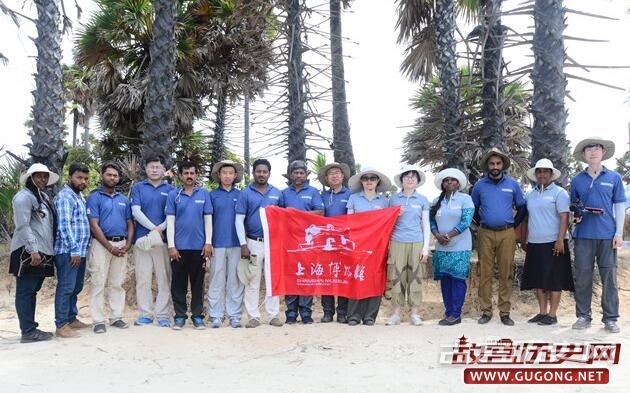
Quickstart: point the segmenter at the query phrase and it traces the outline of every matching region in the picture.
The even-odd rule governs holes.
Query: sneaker
[[[269,325],[276,327],[280,327],[284,324],[279,318],[275,317],[276,318],[272,318],[269,322]]]
[[[70,328],[75,329],[81,329],[88,328],[90,325],[83,322],[77,319],[75,319],[75,320],[68,324]]]
[[[175,317],[174,323],[173,330],[180,330],[184,327],[186,322],[186,318],[184,317]]]
[[[478,324],[487,324],[492,318],[492,316],[488,314],[483,314],[478,320]]]
[[[260,326],[260,321],[257,319],[251,319],[247,322],[246,327],[247,328],[255,328],[259,326]]]
[[[579,317],[576,322],[572,325],[572,329],[581,330],[589,328],[591,325],[591,321],[588,319],[584,317]]]
[[[211,321],[211,327],[214,328],[219,328],[222,326],[223,320],[220,318],[212,318]]]
[[[313,324],[314,322],[313,318],[309,316],[305,317],[302,317],[301,320],[303,324]]]
[[[239,328],[243,325],[241,325],[241,321],[238,319],[234,318],[230,320],[230,324],[232,328]]]
[[[292,325],[297,323],[297,321],[296,317],[286,317],[286,324]]]
[[[619,333],[620,331],[620,329],[616,321],[606,321],[604,322],[605,328],[605,330],[610,333]]]
[[[410,314],[410,324],[414,326],[419,326],[423,325],[423,321],[420,316],[416,314],[412,314],[411,316]]]
[[[542,319],[539,320],[537,324],[542,326],[553,325],[557,324],[557,317],[553,317],[549,315],[545,315]]]
[[[20,342],[23,343],[27,343],[43,341],[47,341],[52,339],[54,335],[52,333],[48,332],[44,332],[38,329],[35,329],[25,334],[22,334]]]
[[[456,317],[450,316],[446,318],[445,319],[445,324],[444,322],[443,326],[451,326],[462,323],[461,322],[461,317]]]
[[[438,325],[443,326],[448,326],[448,318],[450,317],[446,317],[442,319],[438,322]]]
[[[141,317],[134,321],[134,325],[136,326],[151,325],[153,322],[153,320],[149,318],[145,317]]]
[[[202,330],[206,329],[206,326],[203,317],[199,316],[192,317],[192,319],[194,329],[198,330]]]
[[[121,329],[127,329],[129,326],[129,324],[123,320],[121,319],[119,319],[109,325]]]
[[[333,321],[333,314],[329,313],[324,313],[323,317],[321,318],[321,322],[324,323],[329,323]]]
[[[170,320],[166,319],[160,319],[162,320],[158,320],[158,325],[161,327],[171,327],[171,323]]]
[[[400,325],[401,319],[399,315],[397,314],[392,314],[388,319],[386,323],[386,326]]]
[[[55,334],[57,337],[66,338],[76,338],[80,337],[80,334],[70,327],[70,324],[66,324],[60,328],[57,328]]]
[[[94,325],[93,331],[97,334],[102,334],[106,332],[106,325],[102,323],[101,323]]]
[[[347,316],[343,314],[338,314],[337,317],[337,321],[338,323],[347,324],[348,322]]]
[[[500,316],[500,317],[501,322],[506,326],[512,326],[514,325],[514,321],[510,318],[509,314],[507,314]]]
[[[531,318],[526,322],[531,323],[535,323],[540,322],[543,318],[547,316],[547,314],[537,314],[533,317]]]
[[[351,326],[357,326],[359,323],[359,321],[355,319],[352,319],[348,320],[348,325]]]

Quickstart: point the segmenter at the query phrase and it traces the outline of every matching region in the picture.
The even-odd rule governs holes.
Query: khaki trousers
[[[420,305],[422,301],[422,278],[424,274],[424,267],[420,260],[420,256],[424,242],[405,243],[394,241],[390,241],[389,250],[389,254],[387,262],[387,277],[388,283],[387,287],[390,288],[391,296],[392,301],[396,307],[403,307],[407,302],[411,307],[416,307]]]
[[[136,293],[139,316],[151,319],[157,318],[159,320],[170,320],[173,306],[171,299],[171,292],[170,287],[172,272],[166,244],[156,246],[148,251],[144,251],[138,248],[134,248],[134,256],[136,287]],[[155,273],[157,288],[157,295],[154,302],[152,287],[154,271]]]
[[[123,317],[125,302],[125,290],[121,287],[126,277],[127,267],[127,255],[120,257],[115,257],[102,245],[97,240],[93,238],[90,247],[87,262],[87,267],[91,277],[91,283],[89,293],[89,307],[94,324],[105,323],[105,290],[106,286],[111,311],[109,320],[111,324]],[[124,247],[127,241],[123,240],[116,242],[108,242],[115,247]]]
[[[479,275],[479,286],[478,293],[482,314],[488,315],[492,315],[492,281],[494,274],[495,262],[498,268],[499,280],[498,307],[501,315],[506,315],[510,313],[511,305],[510,299],[512,291],[512,287],[514,270],[515,233],[513,228],[509,228],[499,231],[495,231],[483,228],[480,228],[478,233]]]
[[[245,286],[243,300],[244,306],[249,318],[252,319],[260,319],[259,300],[260,286],[264,262],[264,242],[250,239],[247,239],[247,245],[251,253],[251,257],[256,259],[258,268],[255,276],[248,285]],[[265,295],[264,304],[268,320],[278,317],[279,311],[280,300],[279,296],[269,296]]]

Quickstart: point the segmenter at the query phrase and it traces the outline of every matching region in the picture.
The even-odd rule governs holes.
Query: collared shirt
[[[27,253],[31,254],[35,252],[39,252],[50,256],[54,255],[54,223],[53,213],[49,209],[47,203],[38,203],[36,196],[29,189],[25,188],[15,194],[12,201],[15,229],[11,241],[11,250],[12,252],[21,247],[24,246]],[[46,194],[42,192],[41,197],[46,201],[50,200]]]
[[[332,217],[347,214],[347,203],[352,193],[347,187],[343,187],[340,191],[336,193],[331,189],[324,191],[321,195],[324,206],[324,212],[326,217]]]
[[[446,251],[451,252],[468,251],[472,251],[472,237],[469,229],[474,213],[475,207],[471,197],[467,194],[457,191],[449,198],[445,198],[441,201],[440,206],[436,213],[435,218],[431,223],[432,228],[443,234],[454,230],[460,233],[459,235],[452,237],[448,243],[444,246],[436,242],[435,246],[437,251]],[[439,198],[435,198],[431,205],[437,204]]]
[[[371,200],[368,199],[363,191],[361,191],[351,195],[348,201],[347,208],[352,210],[356,213],[367,211],[371,211],[388,207],[388,201],[386,197],[381,194],[377,193],[373,199]]]
[[[163,181],[158,187],[153,186],[149,180],[145,180],[134,185],[131,190],[131,206],[140,206],[141,210],[152,223],[157,226],[163,223],[166,219],[165,210],[165,206],[168,195],[175,187]],[[135,240],[147,235],[151,230],[136,222]]]
[[[601,172],[594,180],[585,169],[574,177],[571,183],[571,201],[575,202],[579,200],[584,207],[602,208],[605,213],[599,214],[584,212],[583,217],[581,222],[575,226],[574,235],[575,238],[593,239],[612,239],[616,232],[616,225],[613,204],[625,202],[625,196],[621,176],[617,173],[604,167]]]
[[[239,194],[236,210],[236,214],[241,214],[245,215],[245,231],[247,236],[254,237],[258,237],[262,238],[264,236],[259,211],[260,207],[275,206],[284,206],[283,195],[281,191],[268,183],[264,195],[258,191],[252,182]]]
[[[90,194],[87,199],[87,214],[89,219],[98,219],[98,225],[106,237],[111,237],[115,236],[122,237],[127,237],[128,233],[127,228],[127,221],[133,219],[131,211],[131,205],[129,199],[123,194],[119,192],[115,192],[111,195],[100,188]]]
[[[299,191],[296,191],[294,184],[289,186],[282,191],[284,202],[284,207],[292,208],[303,211],[324,210],[324,206],[319,192],[316,188],[305,183]]]
[[[422,216],[423,211],[429,211],[429,203],[426,197],[415,191],[409,196],[405,196],[403,192],[398,192],[390,197],[389,202],[390,207],[402,206],[403,212],[397,219],[392,234],[392,240],[404,243],[413,243],[423,241]]]
[[[81,194],[75,193],[69,185],[65,185],[59,193],[54,197],[54,205],[57,212],[57,225],[55,245],[55,254],[70,254],[74,256],[86,257],[90,238],[90,231],[85,200]]]
[[[561,221],[560,214],[569,212],[569,194],[562,188],[553,183],[542,190],[538,185],[526,195],[528,215],[528,243],[548,243],[557,241]],[[568,240],[568,231],[565,236]]]
[[[240,247],[235,225],[236,206],[240,191],[233,186],[230,191],[225,190],[221,185],[218,188],[210,192],[210,197],[214,212],[213,215],[213,238],[212,243],[215,248],[219,248]]]
[[[175,216],[175,247],[179,250],[199,250],[203,249],[205,242],[205,229],[204,216],[213,214],[213,208],[208,191],[203,188],[194,188],[191,195],[184,192],[183,188],[178,188],[173,190],[169,193],[165,207],[165,214]]]
[[[513,208],[522,206],[526,204],[523,194],[518,184],[515,179],[504,174],[498,182],[494,181],[487,176],[485,176],[474,185],[472,193],[472,199],[476,207],[479,207],[480,223],[492,227],[501,227],[507,225],[514,224],[514,217]]]

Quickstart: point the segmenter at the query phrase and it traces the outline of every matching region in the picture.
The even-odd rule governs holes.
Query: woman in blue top
[[[445,318],[439,321],[439,325],[449,326],[461,323],[461,310],[464,302],[467,287],[465,282],[469,272],[472,250],[472,237],[469,229],[474,213],[474,205],[471,197],[467,194],[461,192],[467,185],[466,175],[455,168],[449,168],[437,173],[434,183],[442,191],[439,197],[435,200],[430,212],[431,230],[437,241],[436,250],[432,258],[434,279],[440,280],[443,299],[445,307]]]
[[[388,202],[387,198],[379,193],[391,189],[391,182],[389,178],[382,173],[372,169],[366,168],[350,178],[348,184],[350,189],[353,193],[350,197],[347,204],[348,214],[380,209],[388,207]],[[347,308],[348,324],[351,326],[356,326],[362,321],[364,325],[371,326],[375,324],[381,301],[381,295],[364,299],[349,299]]]

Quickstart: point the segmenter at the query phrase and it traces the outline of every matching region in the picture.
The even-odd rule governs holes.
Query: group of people
[[[387,278],[384,295],[395,305],[386,325],[400,325],[404,308],[409,307],[409,324],[421,326],[422,284],[432,234],[436,241],[432,257],[433,277],[440,282],[445,311],[439,326],[460,324],[473,247],[471,224],[477,222],[480,325],[492,320],[492,282],[498,269],[498,306],[501,322],[509,327],[515,323],[510,317],[516,236],[514,228],[522,223],[528,236],[521,290],[534,289],[541,310],[527,322],[550,326],[556,323],[561,290],[575,291],[577,321],[573,325],[574,330],[589,328],[592,319],[591,302],[594,265],[597,261],[602,284],[603,323],[608,332],[618,332],[617,248],[622,244],[625,198],[620,176],[601,164],[614,153],[614,143],[597,137],[579,142],[573,155],[589,166],[572,179],[570,194],[553,182],[562,175],[547,158],[540,160],[526,174],[535,185],[525,197],[517,181],[506,173],[512,161],[498,148],[488,151],[479,162],[486,173],[467,194],[467,176],[457,168],[445,168],[434,177],[441,195],[431,202],[417,190],[427,181],[422,169],[407,165],[392,178],[400,190],[387,197],[393,186],[388,175],[368,167],[351,176],[349,166],[335,162],[322,167],[316,176],[325,189],[322,193],[308,182],[309,170],[303,160],[290,163],[288,173],[290,185],[282,191],[268,183],[272,164],[261,158],[252,164],[252,182],[241,191],[235,187],[243,178],[242,164],[224,160],[213,165],[211,175],[219,187],[211,191],[196,186],[200,170],[192,161],[178,164],[179,189],[164,181],[165,165],[159,157],[145,160],[146,179],[133,185],[129,197],[115,190],[120,180],[120,168],[113,162],[101,167],[101,186],[83,199],[90,169],[82,164],[70,164],[67,183],[51,202],[44,190],[60,179],[43,164],[33,164],[21,178],[26,186],[13,197],[15,232],[12,238],[10,272],[16,276],[16,307],[23,342],[50,340],[54,334],[39,330],[35,318],[36,296],[45,278],[56,274],[55,315],[56,337],[79,337],[77,330],[92,326],[94,333],[105,333],[108,327],[127,328],[130,324],[123,319],[126,292],[122,286],[132,245],[139,316],[133,324],[184,329],[189,315],[193,328],[221,327],[227,318],[231,327],[240,328],[244,305],[248,329],[261,325],[259,299],[265,243],[259,209],[270,205],[291,208],[329,217],[400,206],[400,213],[392,232],[386,264]],[[323,323],[337,321],[351,326],[375,324],[383,296],[362,299],[322,296]],[[280,297],[264,296],[265,321],[272,326],[312,322],[312,296],[285,295],[285,320],[280,319]],[[83,287],[86,268],[92,278],[89,292],[90,324],[78,320],[77,297]],[[575,223],[575,279],[572,271],[568,239],[570,211]],[[203,304],[205,268],[209,269],[207,319]],[[153,276],[157,283],[157,297],[152,293]],[[105,290],[109,301],[109,316],[105,311]],[[190,283],[190,305],[186,302]]]

